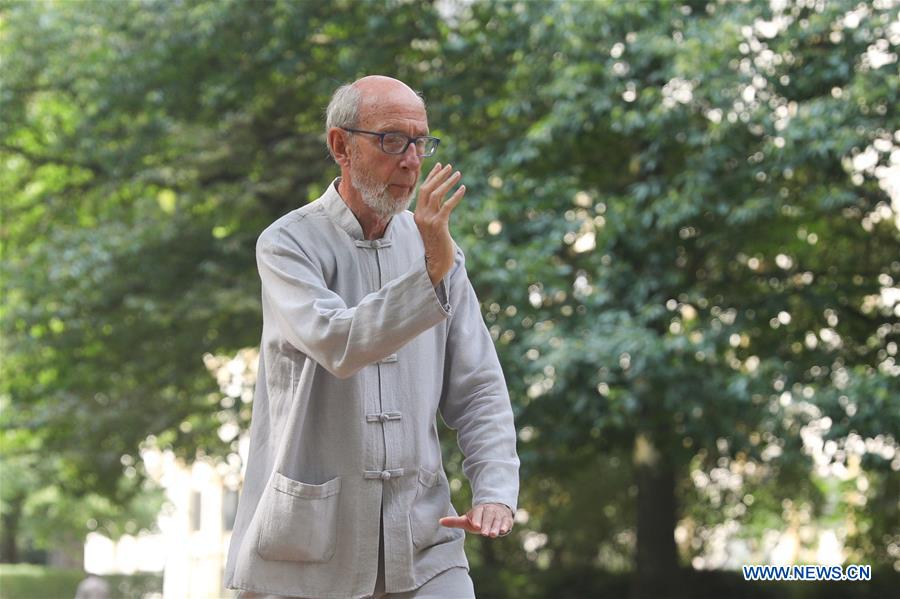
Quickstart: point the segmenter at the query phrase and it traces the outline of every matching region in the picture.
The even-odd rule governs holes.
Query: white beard
[[[386,220],[406,210],[410,204],[414,194],[415,188],[406,197],[394,198],[389,191],[389,184],[376,181],[363,169],[358,167],[356,162],[352,162],[350,170],[352,186],[359,192],[364,203],[380,218]]]

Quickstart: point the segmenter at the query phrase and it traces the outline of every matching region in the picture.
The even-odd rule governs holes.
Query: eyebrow
[[[427,132],[423,134],[418,134],[410,136],[405,132],[395,129],[386,129],[380,133],[389,133],[398,134],[406,136],[415,138],[424,137],[431,137],[430,132]]]
[[[397,124],[393,123],[390,123],[380,128],[380,132],[387,133],[397,133],[401,134],[406,135],[405,131],[401,130]],[[427,125],[424,133],[418,133],[413,136],[415,137],[426,137],[431,136],[429,129],[428,130]]]

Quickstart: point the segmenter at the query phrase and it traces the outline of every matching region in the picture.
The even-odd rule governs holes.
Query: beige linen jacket
[[[436,423],[437,411],[456,433],[464,457],[463,470],[473,489],[473,503],[498,502],[517,510],[519,463],[513,417],[502,370],[465,269],[463,253],[458,250],[454,267],[436,289],[426,271],[422,241],[409,211],[393,217],[382,239],[365,240],[360,224],[336,191],[336,180],[319,199],[280,218],[262,233],[257,244],[257,261],[262,284],[263,322],[258,380],[253,404],[249,458],[225,572],[226,587],[280,595],[331,598],[363,597],[372,593],[376,582],[380,515],[383,509],[386,592],[401,592],[417,588],[442,571],[457,566],[469,567],[463,549],[464,531],[439,526],[438,518],[455,514],[443,465]]]

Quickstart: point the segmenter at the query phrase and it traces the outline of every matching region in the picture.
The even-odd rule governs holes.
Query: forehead
[[[364,97],[360,107],[360,125],[364,128],[382,131],[398,130],[415,134],[426,134],[428,130],[427,114],[422,100],[417,96],[411,93],[389,93]]]

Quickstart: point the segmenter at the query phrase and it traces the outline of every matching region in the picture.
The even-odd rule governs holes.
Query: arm
[[[449,315],[449,307],[442,306],[436,295],[446,297],[443,280],[453,263],[454,244],[449,232],[449,216],[464,196],[466,187],[462,186],[444,203],[443,198],[462,176],[449,165],[442,166],[438,162],[429,174],[420,189],[415,215],[415,221],[425,248],[425,259],[422,264],[363,298],[356,307],[348,308],[341,298],[327,288],[321,270],[296,242],[284,241],[280,232],[261,237],[257,245],[257,261],[263,289],[263,298],[287,341],[339,378],[349,377],[365,366],[386,357]]]
[[[500,513],[501,506],[506,506],[503,516],[509,519],[501,526],[499,519],[492,535],[509,530],[517,506],[519,461],[516,451],[516,434],[508,392],[492,340],[482,318],[478,301],[466,274],[462,252],[458,251],[456,264],[449,282],[450,302],[454,309],[448,336],[443,389],[439,409],[447,425],[458,431],[458,442],[464,456],[463,470],[472,487],[474,509],[468,515],[471,526],[461,526],[471,531],[491,532],[490,512]],[[460,524],[447,521],[446,525]],[[486,522],[482,523],[483,510]]]
[[[284,241],[276,231],[272,236],[262,236],[257,245],[257,263],[262,282],[263,300],[283,337],[292,345],[339,378],[349,377],[365,366],[388,356],[419,334],[447,318],[449,310],[439,302],[424,262],[365,297],[354,307],[348,307],[341,297],[327,288],[320,268],[296,243]]]

